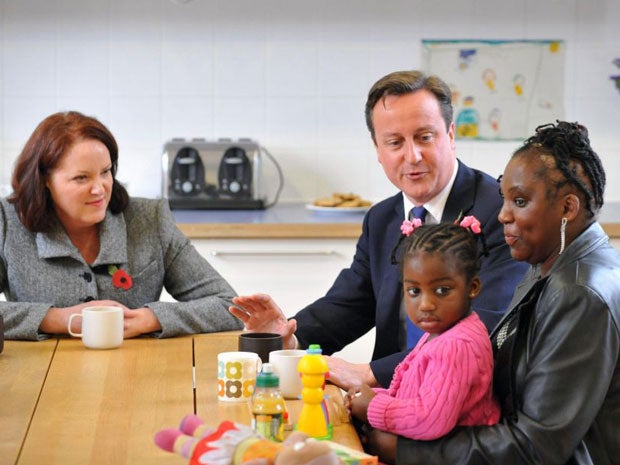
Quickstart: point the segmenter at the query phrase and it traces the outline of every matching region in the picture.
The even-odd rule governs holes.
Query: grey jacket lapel
[[[96,266],[112,264],[118,265],[127,263],[127,250],[126,241],[115,241],[114,238],[123,237],[127,237],[125,220],[122,214],[114,215],[107,211],[105,219],[100,225],[100,250],[98,256],[91,266]],[[40,258],[47,259],[69,257],[82,262],[84,261],[81,255],[77,249],[71,242],[63,227],[58,223],[55,228],[48,233],[37,233],[36,238],[37,251]]]

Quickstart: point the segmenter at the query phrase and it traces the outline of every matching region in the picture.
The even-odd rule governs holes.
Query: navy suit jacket
[[[298,325],[296,335],[302,347],[312,344],[320,344],[325,355],[336,352],[376,327],[376,339],[371,365],[374,376],[382,386],[388,387],[395,368],[407,353],[399,348],[399,315],[402,298],[402,288],[398,264],[391,264],[391,253],[401,234],[400,229],[404,216],[402,192],[372,207],[365,216],[362,231],[351,266],[341,271],[328,293],[296,314]],[[460,216],[474,215],[481,223],[489,254],[482,258],[480,276],[483,289],[472,305],[490,331],[502,316],[510,301],[516,286],[528,268],[527,264],[514,261],[504,240],[503,228],[497,218],[502,202],[497,181],[488,175],[468,167],[459,161],[457,176],[445,206],[442,221],[451,223]]]

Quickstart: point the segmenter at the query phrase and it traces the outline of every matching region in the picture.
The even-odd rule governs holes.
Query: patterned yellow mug
[[[258,354],[250,352],[223,352],[218,355],[218,378],[217,382],[218,398],[221,401],[234,402],[241,402],[248,401],[251,397],[253,392],[257,374],[260,370],[262,364]]]

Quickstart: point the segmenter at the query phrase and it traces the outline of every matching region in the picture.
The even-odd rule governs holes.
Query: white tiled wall
[[[620,3],[616,0],[463,0],[459,1],[407,0],[0,0],[0,186],[8,184],[14,159],[38,121],[54,111],[74,109],[99,117],[115,133],[121,149],[119,178],[128,184],[131,195],[157,196],[160,192],[160,159],[163,143],[171,137],[251,137],[260,141],[279,161],[287,178],[282,200],[305,200],[337,190],[350,190],[376,200],[394,192],[382,173],[364,124],[363,107],[368,89],[377,78],[393,70],[420,67],[420,40],[437,38],[484,39],[564,39],[567,46],[565,119],[578,120],[589,127],[592,142],[604,161],[609,179],[607,200],[620,201],[620,184],[611,182],[620,168],[620,94],[608,76],[619,72],[611,62],[620,55]],[[515,142],[458,142],[459,156],[468,163],[499,176]]]

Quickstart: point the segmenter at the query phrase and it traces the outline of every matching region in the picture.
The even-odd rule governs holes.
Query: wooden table
[[[193,411],[192,374],[192,338],[177,338],[168,340],[146,339],[126,340],[120,349],[102,351],[85,349],[80,340],[60,338],[17,463],[22,464],[146,464],[150,463],[173,464],[184,463],[178,457],[160,450],[153,444],[153,435],[160,428],[177,424],[184,415]],[[39,344],[22,342],[17,344]]]
[[[0,464],[12,464],[16,463],[21,446],[36,408],[39,395],[41,391],[58,342],[54,339],[33,343],[23,343],[11,341],[5,341],[4,350],[0,355]]]
[[[48,465],[95,464],[163,464],[180,465],[188,462],[179,456],[162,451],[154,445],[153,436],[160,428],[177,426],[183,416],[194,411],[194,372],[192,364],[195,359],[196,393],[196,412],[212,426],[225,419],[249,424],[250,416],[247,404],[234,404],[219,402],[216,395],[216,353],[237,349],[237,331],[159,340],[148,338],[126,340],[119,349],[101,351],[85,349],[79,340],[63,338],[40,342],[6,341],[4,351],[0,356],[0,464],[44,464]],[[360,443],[352,426],[347,423],[334,427],[334,440],[360,450]],[[293,418],[299,410],[300,401],[288,402]],[[332,387],[334,396],[340,393]]]

